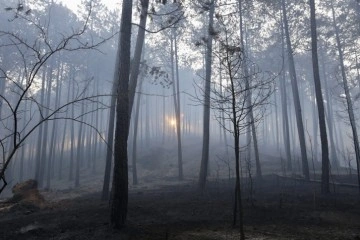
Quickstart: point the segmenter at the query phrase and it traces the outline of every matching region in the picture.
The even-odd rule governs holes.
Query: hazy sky
[[[81,2],[81,0],[59,0],[66,4],[69,8],[71,8],[75,10],[77,5],[79,5]],[[109,7],[113,7],[117,5],[115,4],[119,4],[120,1],[118,0],[100,0],[104,3]]]

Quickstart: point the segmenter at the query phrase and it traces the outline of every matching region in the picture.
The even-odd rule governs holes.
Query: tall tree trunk
[[[39,127],[38,137],[37,141],[37,145],[36,150],[37,148],[36,155],[35,176],[35,180],[39,181],[40,179],[40,172],[43,167],[41,164],[42,141],[43,131],[43,125],[42,123]],[[42,81],[40,99],[41,104],[43,104],[44,103],[45,93],[46,72],[46,68],[44,67],[42,74]]]
[[[312,59],[314,79],[315,88],[317,104],[318,110],[319,124],[321,144],[322,154],[322,174],[321,191],[324,195],[330,192],[329,183],[329,159],[328,144],[326,128],[325,112],[324,107],[324,103],[322,95],[321,84],[319,70],[318,58],[317,43],[316,15],[315,4],[315,0],[310,0],[311,18],[311,31],[312,53]]]
[[[275,126],[276,130],[275,134],[277,150],[279,151],[280,143],[279,144],[280,140],[280,135],[279,120],[278,115],[279,117],[278,103],[278,99],[276,91],[274,94],[275,110]]]
[[[352,100],[350,94],[347,78],[345,69],[344,62],[343,52],[340,40],[339,31],[339,27],[337,26],[334,6],[333,5],[333,1],[331,1],[332,14],[333,26],[335,31],[337,47],[338,52],[339,56],[339,60],[340,64],[343,83],[343,87],[345,92],[346,100],[348,111],[353,140],[354,144],[356,160],[357,168],[358,181],[359,187],[359,192],[360,190],[360,171],[359,167],[360,157],[360,152],[359,143],[356,124],[353,108],[353,105]]]
[[[135,111],[134,122],[133,144],[132,149],[132,170],[133,180],[133,184],[136,185],[138,184],[137,171],[137,143],[138,129],[140,106],[141,98],[141,94],[143,82],[143,78],[142,74],[141,74],[139,85],[138,87],[139,91],[138,95],[137,95]]]
[[[292,47],[290,37],[289,29],[286,10],[285,0],[282,0],[282,4],[283,16],[285,35],[286,39],[288,56],[289,62],[289,67],[291,78],[293,97],[295,109],[296,120],[299,140],[301,152],[302,166],[302,171],[304,176],[306,180],[310,179],[306,148],[304,128],[302,117],[301,107],[298,87],[295,67],[295,63],[294,63]]]
[[[142,71],[139,77],[140,77],[140,83],[139,83],[137,96],[136,103],[135,113],[133,125],[133,130],[132,143],[133,141],[132,148],[132,168],[133,184],[136,185],[138,184],[137,169],[137,139],[138,133],[139,115],[140,111],[141,95],[144,77],[144,75]],[[145,55],[143,52],[142,55],[142,59],[143,61]]]
[[[25,150],[28,146],[28,144],[24,144],[21,148],[20,166],[19,167],[19,181],[22,182],[24,178],[24,168],[25,154],[26,150]],[[23,124],[23,128],[24,130],[28,121],[27,118],[27,114],[24,114]],[[28,110],[28,104],[26,100],[24,108],[26,112],[27,108]],[[27,158],[27,162],[28,161],[31,159]],[[26,132],[23,133],[26,134]]]
[[[136,44],[135,47],[134,57],[132,63],[130,75],[129,88],[129,109],[131,115],[131,113],[133,104],[135,96],[135,92],[137,84],[140,66],[140,62],[145,38],[145,31],[147,19],[148,12],[149,0],[140,0],[141,4],[140,22],[139,25]]]
[[[330,159],[331,163],[335,166],[339,166],[338,158],[337,155],[336,146],[334,139],[335,139],[334,134],[334,121],[332,103],[332,99],[330,95],[330,89],[328,85],[328,82],[326,72],[326,66],[324,62],[325,60],[323,53],[323,51],[320,51],[320,55],[321,57],[323,82],[325,87],[324,89],[325,91],[326,102],[327,112],[326,110],[327,116],[327,120],[329,133],[330,147]]]
[[[145,145],[148,146],[150,142],[150,105],[151,107],[149,96],[146,95],[145,98],[145,130]]]
[[[57,134],[57,122],[53,121],[49,150],[48,162],[47,169],[46,188],[50,189],[51,180],[52,174],[51,170],[54,163],[55,157],[55,137]],[[55,109],[58,109],[59,105],[59,96],[61,87],[60,84],[60,77],[62,70],[62,66],[58,66],[57,72],[56,83],[55,105]],[[55,116],[56,118],[56,113]]]
[[[311,102],[312,106],[313,114],[312,113],[313,121],[313,136],[314,150],[314,154],[316,161],[318,158],[317,159],[318,153],[318,133],[319,127],[318,123],[319,119],[317,108],[317,98],[316,101]],[[316,92],[314,87],[314,93],[316,96]]]
[[[117,97],[116,116],[115,138],[114,151],[114,169],[112,187],[112,194],[110,204],[111,211],[110,218],[112,226],[119,229],[124,227],[126,221],[128,202],[128,162],[127,145],[129,130],[129,86],[130,64],[131,32],[132,8],[132,0],[124,0],[123,2],[122,9],[120,35],[119,67],[118,69],[119,73]]]
[[[62,180],[62,174],[64,158],[63,156],[64,156],[66,140],[66,135],[68,123],[68,120],[66,120],[64,125],[62,138],[62,142],[60,148],[59,166],[58,167],[58,179],[61,180]],[[67,102],[70,98],[70,92],[71,94],[70,87],[70,80],[69,82],[69,86],[66,100]],[[65,117],[68,118],[69,116],[69,114],[67,110]]]
[[[113,81],[112,88],[111,99],[109,113],[109,118],[107,138],[106,153],[106,158],[104,178],[102,192],[102,200],[104,201],[109,199],[110,189],[109,191],[110,184],[111,168],[113,156],[113,147],[114,137],[115,119],[116,101],[117,97],[116,97],[118,86],[119,73],[118,69],[119,63],[120,54],[119,56],[120,48],[120,42],[119,40],[118,47],[118,51],[117,55]]]
[[[251,161],[250,156],[251,146],[250,148],[251,142],[251,135],[253,141],[255,158],[256,170],[256,175],[258,179],[262,179],[262,174],[259,154],[257,136],[255,123],[252,108],[251,109],[252,103],[252,96],[250,82],[251,76],[247,64],[248,53],[247,55],[248,48],[245,44],[244,36],[245,32],[243,29],[243,15],[242,0],[239,0],[238,3],[239,3],[240,29],[240,33],[241,47],[245,56],[243,60],[243,69],[245,76],[245,86],[247,90],[247,97],[246,106],[250,110],[249,114],[247,118],[248,124],[248,130],[247,132],[249,148],[248,151],[248,161]]]
[[[81,104],[81,112],[80,123],[78,131],[77,144],[76,166],[75,173],[75,188],[78,188],[80,185],[80,162],[83,161],[83,154],[81,154],[83,147],[83,125],[85,110],[85,104],[83,101]]]
[[[228,144],[226,131],[226,127],[225,116],[224,111],[221,111],[221,122],[223,134],[224,143],[226,156],[226,160],[227,164],[230,164],[229,157]],[[222,73],[222,66],[220,62],[219,70],[219,74],[220,90],[220,94],[223,94]],[[230,174],[230,167],[229,170],[228,175],[229,181],[231,177]],[[223,103],[221,103],[221,108],[223,108]]]
[[[99,142],[99,137],[97,133],[95,132],[94,131],[93,144],[93,156],[92,169],[92,173],[95,174],[96,174],[97,163],[98,157],[97,159],[98,154]],[[100,129],[99,122],[99,115],[100,115],[99,111],[96,111],[95,120],[95,125],[97,129]],[[97,78],[96,89],[96,94],[98,95],[100,91],[99,90],[99,78]],[[97,103],[96,106],[97,109],[99,109],[99,103]]]
[[[174,32],[173,31],[171,42],[171,60],[172,70],[173,88],[174,102],[176,121],[176,129],[178,148],[178,176],[179,180],[183,180],[183,176],[182,155],[182,146],[181,137],[180,106],[180,101],[179,80],[178,59],[177,50],[178,52],[177,45],[176,33]],[[176,78],[174,75],[174,68],[176,73]]]
[[[245,238],[243,226],[243,215],[242,198],[241,194],[240,169],[241,168],[240,163],[240,131],[238,123],[238,114],[237,116],[238,109],[236,109],[237,103],[237,98],[235,90],[235,84],[233,79],[230,75],[231,93],[231,101],[232,117],[231,121],[233,125],[234,135],[235,166],[236,176],[235,193],[235,197],[233,217],[233,225],[235,225],[237,217],[237,212],[239,213],[240,235],[240,240],[244,240]]]
[[[291,172],[293,170],[291,157],[290,140],[289,124],[288,111],[286,83],[285,68],[285,49],[284,34],[283,21],[281,21],[281,30],[282,52],[282,65],[283,67],[282,72],[280,78],[280,85],[281,101],[282,109],[283,131],[283,140],[285,147],[286,160],[287,166],[287,170]]]
[[[70,155],[69,174],[69,180],[72,181],[73,179],[74,168],[75,154],[75,135],[74,122],[70,122],[71,126],[70,128],[71,134]],[[72,67],[71,80],[73,81],[72,90],[72,99],[74,99],[76,98],[75,93],[75,79],[73,74],[74,68]],[[71,113],[72,113],[71,117],[74,118],[75,114],[75,108],[74,104],[72,104],[71,109]],[[70,82],[69,84],[69,89],[70,87]],[[69,90],[70,92],[70,89]]]
[[[209,155],[209,150],[210,128],[210,95],[211,79],[212,57],[212,43],[213,37],[211,33],[212,32],[208,32],[206,51],[206,66],[205,79],[204,102],[203,125],[203,137],[202,156],[200,169],[199,180],[199,188],[203,191],[205,188],[206,182],[208,169]],[[213,30],[213,23],[215,7],[215,0],[208,3],[210,4],[209,17],[209,23],[208,27],[209,31]]]
[[[356,63],[357,78],[358,87],[360,88],[360,66],[357,53],[354,54],[356,54],[355,58],[356,56],[356,60],[355,65]],[[359,5],[360,7],[360,4]]]
[[[48,153],[48,145],[49,147],[48,141],[49,133],[48,135],[49,123],[47,120],[44,124],[44,128],[42,144],[41,163],[40,175],[39,176],[38,185],[40,188],[43,187],[44,182],[45,170],[46,165],[49,156]],[[47,77],[47,87],[46,91],[47,91],[46,95],[47,95],[45,100],[47,104],[43,103],[46,107],[44,115],[46,118],[49,114],[49,111],[51,99],[51,88],[52,74],[53,66],[49,66],[49,71]]]
[[[6,81],[5,81],[6,79],[2,71],[0,74],[1,74],[0,89],[0,96],[5,97],[5,93]],[[0,119],[2,119],[2,108],[3,100],[4,99],[0,98]],[[6,68],[3,66],[2,66],[5,73]]]
[[[166,143],[165,142],[166,128],[166,110],[165,106],[166,100],[164,88],[162,90],[163,99],[162,97],[162,113],[163,117],[162,122],[162,144]]]
[[[19,181],[21,182],[23,181],[24,173],[24,161],[26,157],[25,156],[25,150],[28,145],[26,144],[24,144],[21,148],[20,162],[19,171]],[[24,109],[24,113],[22,121],[23,125],[23,129],[25,130],[28,122],[26,111],[28,110],[28,103],[29,102],[25,101]],[[20,73],[20,74],[22,78],[21,84],[23,87],[25,77],[25,73]],[[23,134],[25,135],[26,133],[24,130]],[[0,120],[1,118],[1,112],[0,114]],[[25,94],[25,96],[26,98],[27,94]],[[28,159],[27,159],[28,161],[30,160]],[[0,91],[1,93],[1,89]]]

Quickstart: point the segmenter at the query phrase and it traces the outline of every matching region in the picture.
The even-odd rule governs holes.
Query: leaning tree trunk
[[[115,119],[116,97],[118,86],[119,73],[118,68],[119,64],[119,60],[120,42],[118,44],[118,51],[117,55],[113,81],[110,106],[109,113],[109,118],[107,138],[106,157],[105,169],[103,185],[102,192],[102,199],[103,201],[108,200],[109,196],[109,191],[111,171],[111,168],[113,156],[113,143],[114,137]]]
[[[133,137],[132,156],[132,170],[133,180],[133,184],[136,185],[138,184],[137,171],[137,144],[138,128],[140,107],[141,95],[142,88],[143,82],[142,75],[141,77],[138,89],[140,91],[139,92],[137,96],[136,103],[134,121],[134,130]]]
[[[334,11],[333,1],[331,2],[332,14],[333,26],[335,31],[337,47],[338,52],[339,56],[339,60],[340,64],[342,77],[346,100],[348,113],[349,115],[350,124],[352,131],[352,135],[354,144],[356,160],[357,167],[357,171],[359,187],[359,192],[360,190],[360,168],[359,170],[360,152],[359,143],[356,124],[353,108],[353,105],[350,93],[346,74],[345,70],[343,52],[340,40],[339,32],[339,28],[336,23],[335,10]]]
[[[282,4],[283,16],[285,35],[286,39],[288,56],[289,64],[289,70],[291,77],[291,81],[295,110],[296,120],[301,151],[302,165],[302,171],[306,180],[310,179],[308,162],[307,158],[305,138],[304,127],[302,117],[300,100],[298,87],[295,66],[293,56],[293,52],[290,37],[288,22],[287,18],[285,0],[282,0]]]
[[[206,66],[205,79],[204,102],[203,125],[203,137],[202,156],[200,169],[199,180],[199,188],[203,191],[205,188],[207,176],[209,157],[209,150],[210,128],[210,95],[211,85],[212,51],[212,43],[213,37],[211,32],[208,32],[208,35],[206,49]],[[215,8],[215,0],[212,0],[210,4],[209,17],[209,28],[208,26],[209,31],[212,31],[213,27],[214,14]]]
[[[133,104],[135,96],[135,92],[139,73],[141,56],[145,38],[145,31],[148,12],[149,0],[141,0],[141,7],[140,20],[135,48],[134,57],[132,63],[130,76],[129,89],[129,109],[131,115],[131,113]]]
[[[119,38],[118,49],[114,79],[110,110],[109,118],[108,139],[107,153],[106,158],[106,162],[102,195],[102,200],[107,200],[109,195],[109,187],[110,179],[111,165],[113,150],[113,144],[114,124],[115,120],[116,92],[118,87],[119,71],[118,71],[120,52],[121,43]],[[131,68],[130,78],[129,83],[129,116],[131,115],[132,107],[133,105],[139,72],[140,62],[145,36],[145,30],[148,10],[149,0],[141,0],[141,7],[142,5],[141,11],[139,27],[135,49],[133,64]]]
[[[330,192],[329,183],[329,155],[327,135],[326,128],[326,123],[325,114],[324,103],[322,95],[321,85],[318,60],[317,43],[316,17],[315,6],[315,0],[310,0],[311,18],[311,31],[312,53],[312,59],[314,79],[316,98],[318,110],[319,124],[321,144],[322,156],[322,172],[321,191],[323,194],[327,194]]]
[[[133,135],[132,139],[133,143],[132,150],[132,168],[133,184],[136,185],[138,184],[137,169],[137,147],[138,127],[139,121],[140,105],[142,88],[143,84],[144,76],[143,72],[141,72],[139,81],[140,81],[138,88],[138,90],[136,102],[135,113],[133,125]],[[143,60],[145,54],[143,52],[142,57]]]
[[[126,222],[128,203],[128,162],[127,145],[129,130],[129,89],[130,61],[131,40],[132,0],[124,0],[123,2],[122,9],[120,34],[119,67],[119,72],[117,98],[115,135],[114,154],[114,168],[112,186],[112,191],[110,205],[111,211],[110,215],[111,225],[115,228],[119,229],[124,227]]]

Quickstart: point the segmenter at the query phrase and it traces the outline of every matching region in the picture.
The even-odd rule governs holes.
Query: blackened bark
[[[145,38],[145,30],[147,19],[148,12],[149,0],[141,0],[141,9],[140,20],[137,37],[134,56],[131,68],[129,87],[129,109],[130,113],[131,113],[134,100],[135,96],[135,92],[137,84],[140,66],[140,62]]]
[[[287,49],[289,62],[289,70],[291,77],[291,81],[295,110],[296,120],[301,151],[302,167],[303,174],[306,180],[310,179],[306,148],[304,128],[302,117],[301,107],[299,93],[297,80],[292,48],[287,17],[285,0],[282,0],[283,19],[284,23],[285,36],[287,45]]]
[[[312,53],[312,58],[313,70],[315,89],[315,93],[317,102],[319,122],[320,136],[321,141],[322,157],[322,174],[321,191],[324,195],[330,192],[329,183],[329,155],[327,135],[326,128],[325,116],[324,103],[322,95],[321,85],[318,60],[317,43],[316,17],[315,0],[310,0],[311,18],[311,31]]]
[[[345,69],[343,52],[340,40],[339,32],[339,28],[336,23],[335,10],[333,4],[333,0],[331,3],[332,13],[333,25],[335,32],[337,47],[338,52],[339,56],[339,60],[340,64],[343,83],[343,86],[345,93],[349,117],[350,124],[352,131],[356,159],[359,188],[359,193],[360,191],[360,165],[359,167],[360,161],[360,151],[356,122],[355,117],[353,109],[353,103],[351,98]]]
[[[110,219],[113,227],[119,229],[124,227],[126,222],[128,202],[128,164],[127,143],[129,131],[129,92],[130,58],[131,36],[132,4],[132,0],[123,0],[120,32],[119,71],[119,82],[117,95],[116,116],[115,138],[114,151],[114,169],[112,187],[112,193],[110,205],[111,209]]]
[[[105,171],[102,192],[102,200],[104,201],[109,199],[110,189],[109,191],[110,184],[111,168],[113,157],[114,134],[115,120],[116,97],[118,85],[119,74],[118,69],[119,63],[119,59],[120,41],[118,44],[118,51],[116,61],[114,76],[113,84],[112,89],[112,93],[109,114],[109,120],[108,127],[106,155]]]
[[[141,93],[138,93],[136,103],[135,113],[134,120],[134,127],[133,140],[132,159],[132,170],[133,180],[133,184],[136,185],[138,184],[137,171],[137,143],[138,129],[140,106],[141,97]],[[139,92],[141,92],[142,88],[142,79],[140,79],[139,88]]]

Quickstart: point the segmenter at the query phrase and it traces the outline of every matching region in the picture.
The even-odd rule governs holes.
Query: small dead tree
[[[234,147],[236,180],[235,189],[235,198],[233,216],[233,224],[235,225],[237,221],[237,216],[239,217],[240,229],[240,238],[245,239],[243,224],[243,212],[241,196],[240,167],[240,137],[249,124],[258,123],[262,118],[265,110],[265,106],[273,90],[273,78],[265,73],[261,73],[260,69],[248,59],[244,62],[244,55],[240,47],[240,41],[233,29],[229,29],[229,21],[219,17],[220,29],[219,33],[216,37],[216,44],[219,44],[218,50],[213,52],[216,57],[222,66],[222,79],[218,82],[213,82],[212,87],[211,108],[215,110],[216,118],[220,125],[232,134]],[[246,118],[252,112],[254,116],[254,122],[249,122]],[[250,96],[252,100],[252,104],[248,105],[247,100]],[[250,75],[245,75],[243,68],[249,69],[248,74]],[[246,84],[245,78],[250,79],[250,84]],[[248,66],[243,66],[246,62]]]
[[[2,182],[0,189],[0,194],[8,184],[5,175],[6,171],[13,160],[16,153],[23,145],[28,138],[43,124],[48,121],[61,119],[70,120],[88,125],[96,130],[93,126],[82,121],[81,118],[84,114],[89,114],[93,111],[83,113],[78,116],[67,117],[66,113],[69,107],[80,102],[85,101],[89,103],[97,103],[100,98],[107,95],[85,96],[86,88],[78,91],[74,98],[56,107],[51,107],[43,106],[41,102],[37,99],[37,92],[39,89],[41,78],[41,73],[46,71],[50,60],[57,58],[61,52],[71,52],[83,50],[95,50],[102,44],[114,36],[112,35],[96,40],[91,36],[88,28],[90,16],[92,9],[92,1],[89,1],[87,8],[87,14],[83,20],[78,22],[78,25],[69,32],[65,33],[54,33],[51,28],[52,27],[50,18],[42,22],[39,17],[41,13],[34,10],[27,9],[23,5],[12,8],[8,6],[5,10],[9,11],[10,13],[8,30],[0,29],[0,49],[12,53],[1,57],[1,62],[11,61],[11,63],[14,67],[6,69],[3,65],[0,69],[1,77],[0,81],[4,82],[4,86],[5,90],[0,92],[1,109],[0,122],[0,147],[1,151],[0,178]],[[16,28],[11,25],[20,25],[25,26],[33,35],[27,33]],[[26,119],[25,123],[21,122]]]

